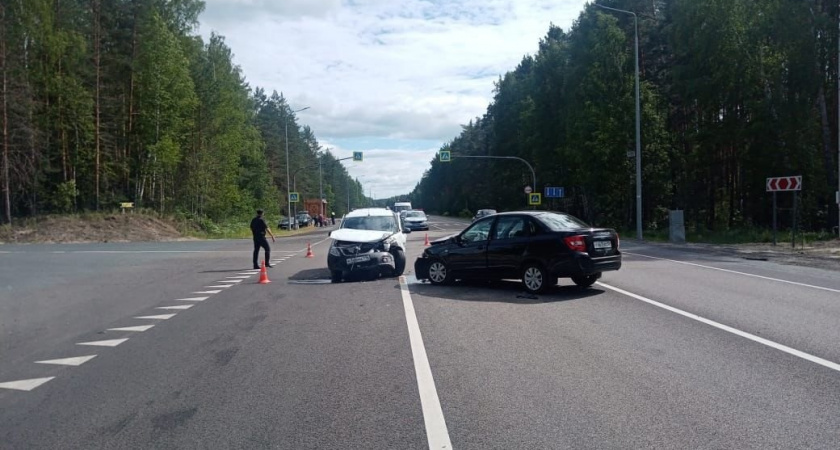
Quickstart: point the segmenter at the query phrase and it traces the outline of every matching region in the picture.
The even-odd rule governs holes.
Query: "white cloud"
[[[311,126],[321,141],[369,137],[414,140],[434,140],[441,144],[457,136],[461,125],[483,114],[492,98],[493,82],[517,65],[526,54],[533,54],[552,22],[567,29],[583,8],[584,0],[281,0],[207,0],[206,12],[202,17],[202,33],[208,35],[212,29],[225,36],[251,85],[281,91],[295,108],[310,106],[309,110],[300,113],[300,122]],[[420,151],[422,164],[405,166],[406,171],[393,180],[379,179],[383,197],[410,192],[427,168],[433,149]],[[391,158],[396,156],[391,149],[370,149],[369,153]]]

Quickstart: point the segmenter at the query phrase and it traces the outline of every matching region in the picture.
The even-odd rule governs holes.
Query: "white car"
[[[415,210],[411,210],[405,212],[401,217],[403,218],[404,228],[412,230],[428,230],[429,228],[428,221],[427,217],[423,211]]]
[[[340,228],[331,232],[329,236],[333,239],[328,256],[328,264],[332,282],[337,283],[354,274],[365,274],[371,276],[389,275],[398,276],[402,275],[405,269],[406,259],[405,253],[406,245],[406,234],[411,232],[407,229],[403,230],[399,216],[395,213],[384,208],[366,208],[352,211],[342,219]]]

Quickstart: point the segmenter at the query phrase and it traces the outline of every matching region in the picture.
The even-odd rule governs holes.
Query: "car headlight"
[[[390,240],[387,240],[382,243],[382,247],[385,252],[387,252],[390,250],[391,244]]]
[[[329,249],[329,254],[333,256],[341,256],[341,254],[339,250],[334,246],[331,246],[330,251]]]

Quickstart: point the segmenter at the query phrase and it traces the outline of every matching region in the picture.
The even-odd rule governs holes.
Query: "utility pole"
[[[635,43],[634,47],[635,57],[635,108],[636,118],[635,129],[636,151],[635,157],[636,161],[636,219],[637,239],[643,240],[642,221],[642,182],[641,159],[640,122],[640,98],[639,75],[639,49],[638,26],[637,16],[634,12],[630,11],[613,8],[593,3],[594,6],[613,11],[632,15],[634,19],[635,37]]]

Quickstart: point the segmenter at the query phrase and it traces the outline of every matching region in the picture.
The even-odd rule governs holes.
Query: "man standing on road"
[[[272,242],[275,242],[275,237],[263,217],[263,209],[257,209],[257,216],[253,218],[250,224],[254,243],[253,260],[253,269],[260,269],[258,262],[259,251],[261,246],[265,251],[265,255],[266,267],[273,267],[270,263],[270,247],[266,239],[266,232],[271,236]]]
[[[334,225],[335,225],[335,212],[333,211],[331,211],[331,224]]]

